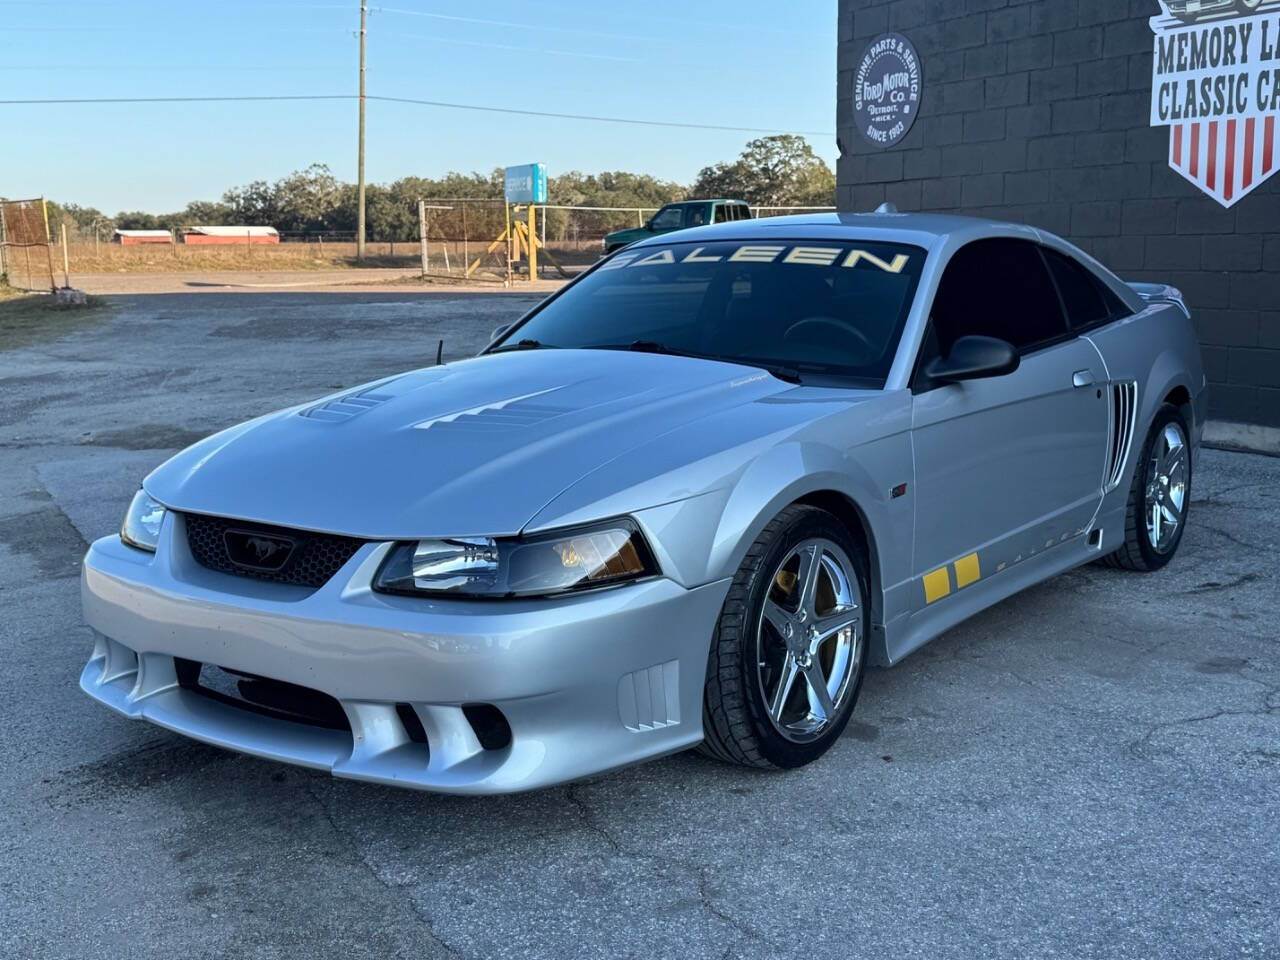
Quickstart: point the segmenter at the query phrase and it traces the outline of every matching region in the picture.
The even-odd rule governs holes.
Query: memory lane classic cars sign
[[[886,149],[900,142],[910,130],[918,114],[922,89],[922,72],[916,49],[904,35],[889,32],[874,39],[865,50],[856,70],[854,89],[854,107],[855,123],[861,136],[874,146]]]
[[[1234,2],[1227,0],[1161,0],[1162,14],[1150,20],[1155,36],[1150,125],[1170,127],[1169,166],[1227,208],[1234,205],[1272,175],[1280,163],[1280,3]]]

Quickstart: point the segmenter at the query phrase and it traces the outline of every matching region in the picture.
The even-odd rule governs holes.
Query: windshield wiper
[[[654,340],[641,339],[624,344],[607,344],[591,345],[585,349],[595,349],[639,352],[669,355],[675,355],[697,357],[702,355],[671,348],[666,345]]]
[[[744,360],[738,361],[750,366],[759,367],[778,379],[793,384],[802,384],[803,380],[799,371],[793,368],[755,361]]]
[[[536,339],[524,339],[512,344],[505,344],[492,349],[488,352],[495,353],[522,350],[551,349],[549,347]]]
[[[802,383],[801,373],[794,368],[752,358],[723,355],[707,354],[673,348],[654,340],[640,339],[627,344],[597,345],[591,349],[625,350],[629,351],[678,356],[732,363],[759,368],[764,370],[778,379],[791,383],[798,384]]]

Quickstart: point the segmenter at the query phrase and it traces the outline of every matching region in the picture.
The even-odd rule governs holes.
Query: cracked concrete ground
[[[431,360],[442,337],[447,358],[465,355],[533,302],[529,297],[442,292],[153,295],[113,298],[109,315],[64,337],[0,354],[0,693],[6,734],[0,742],[0,957],[754,957],[1033,958],[1276,957],[1280,952],[1280,673],[1277,657],[1280,460],[1206,451],[1196,473],[1189,529],[1176,562],[1154,577],[1086,567],[1021,594],[948,633],[893,670],[871,672],[847,735],[820,764],[774,775],[732,768],[689,754],[540,793],[488,800],[440,797],[359,784],[222,752],[110,714],[76,688],[91,639],[79,616],[76,564],[86,541],[113,531],[140,476],[181,444],[252,415]]]

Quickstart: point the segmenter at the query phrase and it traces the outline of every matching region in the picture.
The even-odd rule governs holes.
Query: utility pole
[[[366,40],[367,0],[361,0],[360,13],[359,48],[359,114],[358,137],[358,200],[356,254],[358,260],[363,260],[365,255],[366,231],[365,143],[366,115]]]

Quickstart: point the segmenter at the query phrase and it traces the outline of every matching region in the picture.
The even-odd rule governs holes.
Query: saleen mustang
[[[1126,284],[1072,245],[1029,226],[889,211],[731,222],[652,238],[605,259],[504,331],[477,357],[388,378],[236,426],[199,442],[150,473],[129,508],[120,534],[94,542],[83,563],[83,606],[97,640],[80,685],[109,708],[206,742],[363,780],[460,793],[504,792],[552,784],[699,745],[715,757],[758,767],[795,767],[820,757],[846,727],[868,664],[891,665],[954,624],[1030,585],[1095,559],[1133,570],[1158,570],[1176,553],[1184,529],[1207,396],[1196,337],[1180,292],[1163,284]]]

